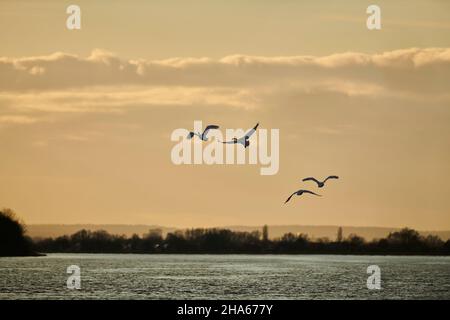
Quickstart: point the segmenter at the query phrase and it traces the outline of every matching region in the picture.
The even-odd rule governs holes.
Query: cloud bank
[[[202,58],[174,58],[163,60],[126,60],[105,50],[95,49],[87,58],[59,52],[44,56],[13,58],[0,57],[0,123],[29,124],[37,121],[37,117],[17,116],[16,111],[75,112],[122,112],[131,106],[163,105],[219,105],[243,108],[255,108],[276,100],[281,95],[335,93],[348,96],[389,97],[425,101],[450,102],[450,48],[411,48],[374,54],[348,52],[319,57],[313,56],[270,57],[237,55],[227,56],[220,59]]]
[[[310,56],[274,57],[235,55],[216,60],[209,58],[175,58],[163,60],[124,60],[113,54],[96,48],[87,58],[65,53],[56,53],[46,56],[15,58],[0,57],[0,87],[1,91],[16,90],[49,90],[97,86],[135,86],[139,85],[164,86],[218,86],[223,87],[252,86],[293,83],[328,83],[333,81],[361,83],[361,82],[389,89],[402,89],[406,91],[440,91],[448,88],[450,77],[450,48],[413,48],[374,54],[349,52],[320,57]],[[434,78],[433,85],[428,82]]]

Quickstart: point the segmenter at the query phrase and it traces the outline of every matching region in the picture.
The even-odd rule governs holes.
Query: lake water
[[[348,256],[324,255],[136,255],[114,254],[51,254],[44,257],[0,258],[0,299],[386,299],[450,299],[450,257]],[[367,285],[367,269],[368,265],[378,265],[381,270],[381,290],[368,290]],[[81,290],[68,290],[66,282],[69,275],[66,268],[71,265],[78,265],[81,269]]]

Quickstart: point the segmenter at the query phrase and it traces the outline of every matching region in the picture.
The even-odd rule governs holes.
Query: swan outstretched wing
[[[305,178],[301,181],[313,181],[318,185],[320,185],[320,182],[316,179],[313,177],[308,177],[306,178]]]
[[[219,126],[215,125],[208,125],[205,129],[203,133],[202,134],[203,137],[206,138],[209,131],[213,129],[219,129]]]
[[[318,196],[322,196],[318,194],[309,190],[302,190],[302,193],[307,193],[312,194]]]
[[[285,202],[285,205],[289,200],[290,202],[290,199],[298,192],[295,192],[293,193],[289,196]]]
[[[254,127],[247,132],[243,138],[244,138],[245,141],[245,137],[249,137],[248,138],[255,133],[259,125],[259,123],[257,123]]]
[[[335,175],[332,175],[328,177],[323,181],[325,182],[329,179],[339,179],[339,177]]]
[[[257,128],[258,128],[259,124],[258,122],[253,128],[248,131],[245,135],[237,140],[237,143],[243,144],[245,146],[247,140],[255,133]]]

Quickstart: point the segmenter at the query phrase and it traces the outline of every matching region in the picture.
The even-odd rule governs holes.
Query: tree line
[[[81,230],[71,235],[66,235],[53,238],[35,239],[33,240],[26,235],[26,229],[24,225],[10,209],[2,209],[0,213],[0,256],[38,255],[36,252],[53,253],[175,253],[236,254],[244,253],[251,254],[356,254],[425,255],[450,255],[450,240],[445,241],[434,235],[423,236],[413,229],[405,228],[399,231],[391,233],[385,238],[368,241],[354,233],[344,238],[342,228],[338,228],[335,241],[327,238],[311,239],[305,234],[299,234],[287,233],[281,237],[274,239],[269,239],[269,226],[263,226],[262,231],[240,232],[217,228],[206,229],[200,228],[175,231],[163,236],[161,229],[153,229],[142,236],[135,234],[130,237],[111,234],[103,230],[95,231]]]
[[[217,228],[207,229],[200,228],[196,229],[181,230],[169,233],[164,237],[161,230],[157,229],[150,230],[142,236],[135,234],[130,237],[122,235],[114,235],[102,230],[98,231],[81,230],[73,234],[35,241],[35,249],[41,252],[104,253],[174,253],[235,254],[245,253],[250,254],[353,254],[446,255],[450,255],[450,240],[444,241],[435,235],[421,236],[417,231],[407,228],[391,233],[385,238],[368,241],[357,235],[352,234],[344,238],[342,234],[342,228],[338,230],[336,240],[330,240],[326,238],[310,239],[307,235],[288,233],[277,239],[269,239],[267,226],[265,226],[262,233],[258,231],[248,232],[240,232]]]

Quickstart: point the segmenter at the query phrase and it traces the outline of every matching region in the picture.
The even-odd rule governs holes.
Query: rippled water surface
[[[52,254],[45,257],[0,258],[0,299],[262,299],[408,299],[450,299],[450,257],[403,257],[365,256],[301,255],[148,255],[99,254]],[[382,290],[367,290],[367,266],[376,264],[381,268]],[[78,265],[81,269],[81,290],[71,290],[66,287],[67,269],[71,265]]]

